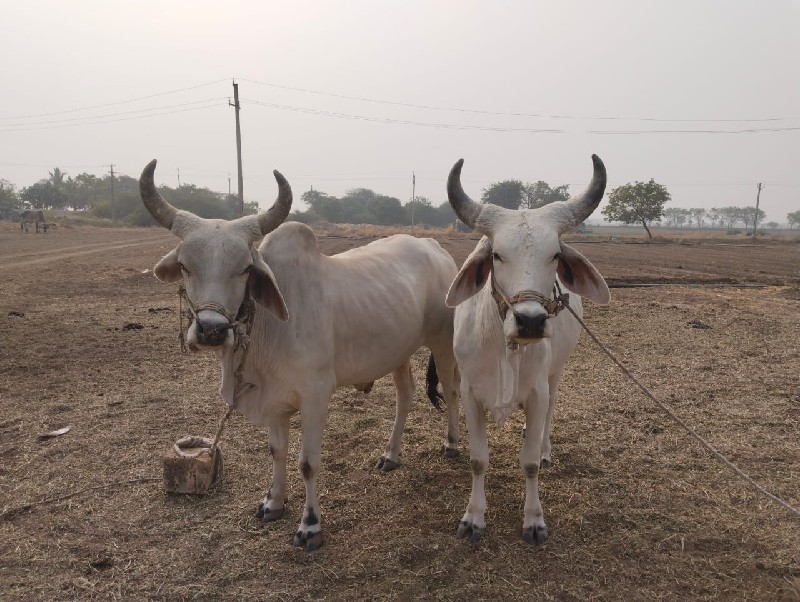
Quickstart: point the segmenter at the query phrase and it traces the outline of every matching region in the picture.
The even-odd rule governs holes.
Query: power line
[[[131,103],[156,97],[188,91],[215,84],[228,80],[226,78],[192,86],[153,94],[121,101],[83,107],[54,112],[37,114],[12,117],[0,117],[0,120],[14,120],[43,117],[95,109],[118,105]]]
[[[57,124],[95,119],[102,119],[112,117],[137,114],[163,110],[224,100],[228,97],[213,98],[189,102],[142,109],[97,115],[93,115],[52,120],[14,124],[6,124],[5,127],[9,128],[20,127],[24,127],[36,125]]]
[[[481,110],[409,103],[346,95],[337,93],[283,85],[243,78],[237,78],[243,81],[275,88],[349,100],[429,110],[461,112],[474,114],[536,118],[580,120],[609,120],[659,122],[705,122],[732,123],[790,121],[800,119],[800,117],[775,117],[748,119],[708,119],[690,118],[686,119],[670,118],[607,116],[587,116],[565,115]]]
[[[0,128],[0,132],[14,132],[56,129],[68,127],[75,127],[89,125],[95,125],[147,118],[199,110],[211,108],[215,108],[218,104],[210,104],[206,106],[195,107],[144,115],[96,121],[89,121],[82,123],[73,123],[56,125],[29,127],[7,128]]]
[[[576,134],[609,135],[675,134],[721,134],[725,135],[751,133],[796,131],[800,130],[800,126],[764,128],[751,128],[732,130],[683,129],[679,130],[572,130],[541,128],[529,128],[488,126],[415,121],[411,120],[365,116],[340,112],[264,102],[252,99],[246,100],[256,105],[281,110],[285,110],[316,115],[378,123],[401,125],[408,125],[446,129],[487,131],[492,132],[512,132],[546,134]]]

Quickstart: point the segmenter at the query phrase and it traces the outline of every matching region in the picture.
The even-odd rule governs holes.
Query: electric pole
[[[114,194],[114,174],[113,163],[110,166],[110,173],[111,195],[112,222],[116,224],[116,214]]]
[[[180,171],[178,167],[177,169],[177,175],[178,187],[179,189],[181,185],[180,182]]]
[[[238,180],[238,192],[240,215],[244,216],[243,182],[241,144],[240,118],[239,114],[240,110],[240,105],[238,95],[238,85],[234,80],[233,84],[234,96],[234,102],[228,104],[235,107],[236,140],[237,154]]]
[[[415,174],[412,170],[412,196],[411,203],[412,201],[411,210],[411,230],[413,235],[414,227],[414,222],[415,200]]]
[[[754,217],[753,238],[754,243],[756,239],[757,226],[759,209],[760,193],[764,187],[762,183],[758,183],[757,188],[758,192],[757,195],[757,199],[755,213]]]

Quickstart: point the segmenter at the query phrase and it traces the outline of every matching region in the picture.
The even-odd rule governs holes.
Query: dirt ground
[[[158,283],[149,270],[176,242],[163,229],[56,229],[37,237],[0,223],[0,513],[0,600],[110,600],[800,600],[800,519],[754,492],[700,447],[628,382],[586,335],[567,367],[554,426],[554,465],[539,476],[550,540],[538,549],[524,544],[521,535],[524,482],[518,463],[521,416],[515,416],[501,429],[490,427],[487,532],[478,547],[453,537],[471,488],[465,428],[459,458],[449,461],[439,455],[446,421],[424,398],[424,352],[416,354],[417,402],[408,420],[400,469],[386,475],[372,470],[390,432],[394,411],[392,380],[383,378],[367,396],[348,387],[335,393],[326,432],[320,488],[325,545],[313,554],[290,546],[302,510],[303,486],[298,469],[290,473],[288,510],[281,521],[263,526],[253,515],[271,476],[266,432],[234,413],[223,436],[226,478],[211,494],[201,497],[167,495],[160,482],[163,454],[183,434],[212,436],[225,407],[217,397],[218,373],[212,358],[178,352],[176,286]],[[664,283],[650,288],[613,288],[611,306],[587,306],[586,321],[639,379],[744,471],[797,508],[800,499],[800,244],[644,244],[587,237],[573,241],[613,284]],[[442,242],[459,264],[474,246],[474,238],[444,237]],[[325,237],[320,246],[330,253],[368,242],[369,238]],[[40,442],[36,434],[67,426],[70,433]],[[22,505],[73,493],[73,497],[16,511]],[[296,458],[299,422],[293,421],[292,454]],[[733,288],[742,283],[768,285],[760,288]]]

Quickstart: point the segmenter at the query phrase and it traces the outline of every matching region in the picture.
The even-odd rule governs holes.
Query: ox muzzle
[[[515,350],[520,344],[525,345],[544,338],[549,338],[552,333],[552,326],[549,322],[550,318],[554,317],[569,304],[569,294],[562,292],[558,283],[554,282],[553,298],[547,297],[538,292],[528,290],[519,292],[509,298],[504,295],[492,277],[492,296],[497,304],[499,315],[504,324],[509,347]],[[509,310],[513,319],[508,321]]]
[[[236,316],[231,315],[221,304],[206,302],[195,304],[188,298],[185,288],[181,286],[179,290],[179,298],[181,306],[185,300],[189,310],[191,321],[185,336],[183,332],[183,311],[180,307],[181,321],[180,329],[181,349],[186,350],[197,351],[202,348],[217,348],[227,345],[238,348],[252,323],[254,308],[248,290]]]

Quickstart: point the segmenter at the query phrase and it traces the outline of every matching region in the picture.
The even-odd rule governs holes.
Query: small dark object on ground
[[[128,331],[131,330],[140,330],[144,328],[144,325],[143,325],[139,323],[128,323],[123,326],[122,330]]]
[[[152,307],[147,309],[149,313],[168,312],[174,312],[174,308],[168,307]]]
[[[10,316],[20,317],[24,317],[25,315],[25,313],[23,312],[17,311],[11,310],[13,311],[9,311],[8,314]]]
[[[702,322],[698,320],[693,320],[689,322],[687,324],[693,328],[700,329],[709,329],[713,328],[709,325]]]

